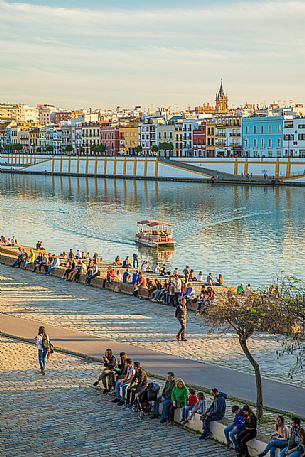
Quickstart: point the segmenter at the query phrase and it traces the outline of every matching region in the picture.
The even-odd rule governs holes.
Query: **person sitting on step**
[[[218,421],[223,419],[225,415],[226,407],[226,394],[219,392],[218,388],[213,388],[210,393],[214,397],[213,401],[211,405],[203,416],[201,416],[203,421],[203,432],[199,439],[204,439],[204,440],[208,439],[211,435],[210,424],[214,421]]]
[[[102,381],[104,389],[103,393],[105,394],[106,393],[110,391],[110,384],[109,382],[110,374],[114,369],[116,365],[116,359],[114,355],[113,354],[111,349],[106,349],[103,359],[104,368],[101,374],[98,379],[94,384],[94,387],[98,385],[100,381]]]

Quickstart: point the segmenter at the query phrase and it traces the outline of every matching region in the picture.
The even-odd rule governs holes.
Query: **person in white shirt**
[[[123,277],[121,272],[122,271],[118,270],[117,269],[116,278],[119,282],[122,282],[123,281]]]
[[[146,273],[147,269],[147,262],[145,261],[144,260],[141,266],[141,271],[142,273]]]
[[[203,275],[202,271],[200,271],[196,278],[197,278],[197,281],[203,281]]]
[[[253,290],[250,284],[247,284],[246,288],[245,289],[245,295],[248,296],[252,294],[253,292]]]
[[[161,273],[160,272],[160,268],[158,263],[156,263],[156,264],[153,268],[153,272],[157,274]]]
[[[181,294],[181,290],[182,284],[180,279],[178,275],[175,276],[174,285],[175,289],[174,292],[175,294],[174,303],[176,307],[178,304],[178,300]]]
[[[49,352],[50,348],[50,340],[48,335],[47,334],[44,326],[40,326],[38,330],[38,334],[35,338],[35,343],[38,350],[38,359],[42,375],[45,375],[46,360],[48,352]]]
[[[116,392],[116,397],[112,402],[116,403],[120,406],[124,404],[126,396],[126,391],[131,380],[134,376],[135,374],[135,370],[132,362],[130,358],[126,360],[127,366],[127,372],[124,378],[116,382],[115,390]]]
[[[50,275],[51,271],[55,269],[60,267],[60,261],[59,257],[55,256],[55,254],[53,254],[52,258],[52,262],[50,266],[48,268],[47,272],[44,274],[49,275]]]

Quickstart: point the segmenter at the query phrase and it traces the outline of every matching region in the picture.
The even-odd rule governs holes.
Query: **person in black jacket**
[[[146,373],[143,369],[140,364],[140,362],[136,362],[134,363],[135,373],[132,379],[131,379],[129,387],[127,389],[126,399],[125,403],[125,407],[128,408],[132,407],[135,400],[137,393],[138,395],[140,394],[147,388],[148,382],[147,374]]]
[[[188,341],[185,337],[186,324],[187,318],[187,302],[185,298],[182,298],[179,305],[177,306],[175,314],[176,319],[179,321],[181,327],[177,335],[177,339],[179,342],[181,337],[181,341]]]
[[[204,440],[209,438],[211,434],[210,427],[210,422],[222,420],[225,414],[226,408],[226,395],[218,390],[217,388],[213,388],[210,393],[213,395],[214,399],[211,405],[207,410],[203,416],[201,416],[203,423],[203,432],[199,439],[204,439]]]
[[[103,394],[104,393],[105,394],[110,391],[109,375],[112,373],[116,365],[116,359],[113,354],[111,349],[106,349],[105,354],[103,358],[104,368],[101,374],[98,379],[94,384],[94,386],[97,386],[100,381],[102,381],[104,388]]]
[[[243,431],[237,436],[238,450],[238,455],[239,457],[243,456],[250,457],[249,451],[247,446],[247,442],[255,438],[257,431],[257,422],[256,417],[249,405],[245,405],[243,409],[243,413],[245,418],[245,427]]]
[[[125,352],[121,352],[119,356],[118,362],[116,367],[109,373],[109,388],[115,388],[115,384],[117,380],[124,378],[127,372],[127,360],[128,356]]]

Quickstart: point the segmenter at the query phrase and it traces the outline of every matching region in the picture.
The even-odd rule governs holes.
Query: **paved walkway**
[[[189,315],[187,344],[177,343],[175,336],[177,327],[172,308],[99,289],[90,288],[75,284],[68,283],[57,278],[47,277],[22,270],[14,269],[0,265],[0,311],[4,312],[23,319],[36,321],[28,336],[35,334],[37,323],[43,322],[50,328],[56,324],[63,328],[55,330],[62,332],[76,331],[77,335],[71,341],[70,334],[62,335],[69,349],[99,355],[111,343],[116,351],[123,350],[128,346],[128,352],[135,358],[144,361],[146,366],[157,374],[166,374],[169,367],[174,369],[190,383],[209,387],[216,384],[231,395],[247,400],[255,401],[255,385],[249,364],[239,350],[237,341],[231,334],[221,335],[209,335],[206,328],[200,325],[194,315]],[[305,406],[304,390],[265,379],[264,384],[266,405],[299,414],[304,416]],[[263,373],[269,372],[273,374],[272,378],[277,379],[274,373],[281,372],[285,374],[287,359],[277,360],[275,356],[275,340],[268,336],[261,336],[254,341],[252,349],[263,367]],[[23,321],[19,331],[11,333],[21,337],[25,326]],[[85,349],[84,345],[89,343],[97,346]],[[304,386],[304,379],[300,378],[297,384]],[[231,370],[232,366],[239,371]]]
[[[219,334],[211,334],[208,327],[197,319],[193,312],[188,315],[187,335],[188,341],[186,345],[178,345],[175,337],[179,326],[174,317],[174,311],[172,307],[156,304],[130,296],[70,283],[55,277],[47,277],[22,270],[14,269],[0,265],[0,310],[25,318],[37,320],[43,319],[47,324],[58,325],[102,338],[136,345],[151,350],[236,370],[247,374],[252,371],[249,363],[242,352],[236,337],[233,333]],[[293,354],[277,359],[276,350],[281,350],[281,343],[275,338],[269,335],[261,335],[251,339],[250,346],[255,357],[260,364],[263,376],[273,380],[304,387],[304,374],[296,374],[292,380],[288,377],[289,368],[295,361]]]
[[[224,457],[233,457],[234,453],[212,441],[200,442],[197,435],[177,426],[163,426],[157,421],[146,419],[142,421],[131,411],[124,411],[111,402],[111,397],[103,395],[89,386],[96,379],[97,365],[71,356],[56,353],[47,368],[46,376],[42,377],[37,367],[37,356],[35,347],[0,337],[0,364],[1,368],[0,387],[0,455],[4,457],[115,457],[188,457],[195,456]]]
[[[173,370],[177,377],[181,377],[190,385],[205,387],[217,386],[231,396],[255,402],[255,381],[253,376],[214,366],[150,351],[146,349],[125,343],[111,342],[84,333],[49,325],[47,331],[55,347],[81,354],[100,360],[107,347],[111,346],[115,354],[124,351],[133,359],[141,361],[146,370],[156,375],[166,376],[169,370]],[[264,379],[263,383],[266,406],[294,413],[303,417],[305,412],[305,397],[303,389],[278,383]],[[37,332],[38,326],[46,323],[39,321],[32,321],[2,314],[0,318],[0,332],[13,336],[17,336],[27,339],[32,339]]]

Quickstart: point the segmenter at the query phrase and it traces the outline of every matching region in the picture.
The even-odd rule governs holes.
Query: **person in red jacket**
[[[193,389],[189,389],[188,404],[183,408],[182,413],[182,418],[180,422],[185,422],[188,416],[189,412],[196,404],[198,399],[197,398],[196,391]]]

